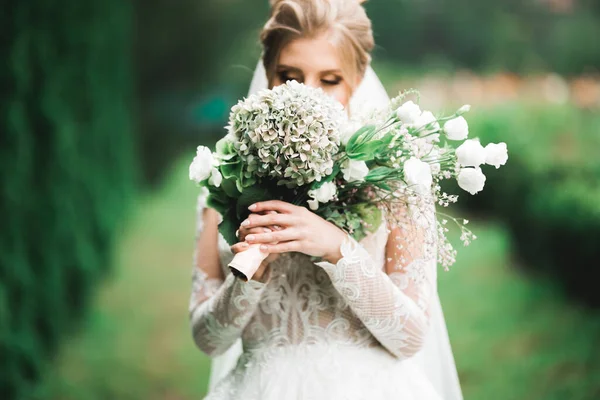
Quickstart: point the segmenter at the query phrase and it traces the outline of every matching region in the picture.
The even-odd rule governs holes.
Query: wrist
[[[341,252],[341,247],[347,235],[345,232],[338,228],[338,233],[335,237],[334,244],[330,250],[327,254],[323,256],[324,260],[332,264],[337,264],[343,256]]]

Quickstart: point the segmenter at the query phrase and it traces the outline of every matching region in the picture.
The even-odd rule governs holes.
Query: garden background
[[[229,108],[246,92],[260,52],[258,33],[268,14],[267,0],[136,0],[129,2],[114,0],[7,0],[0,11],[0,274],[0,398],[9,400],[200,399],[206,391],[210,360],[194,347],[187,320],[197,188],[187,179],[187,168],[198,144],[211,144],[223,134]],[[479,239],[460,253],[456,266],[439,276],[439,290],[466,400],[524,399],[589,400],[600,398],[600,291],[595,277],[600,266],[600,31],[600,3],[593,0],[511,0],[484,2],[477,0],[372,0],[365,5],[373,21],[377,44],[373,65],[391,94],[413,87],[421,90],[423,106],[440,114],[470,102],[470,132],[484,141],[506,141],[510,155],[508,164],[497,172],[488,168],[488,184],[481,196],[464,198],[460,213],[467,214]]]

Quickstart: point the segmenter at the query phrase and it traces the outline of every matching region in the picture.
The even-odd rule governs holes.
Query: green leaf
[[[376,131],[376,125],[366,125],[361,128],[354,133],[348,141],[346,148],[347,152],[351,151],[354,152],[354,148],[358,143],[358,145],[364,142],[364,136],[372,134]]]
[[[219,169],[224,178],[231,178],[240,179],[240,178],[242,174],[242,166],[241,162],[237,161],[235,162],[225,163],[220,165]]]
[[[216,143],[216,149],[217,157],[221,160],[225,160],[227,161],[237,157],[238,155],[235,149],[234,143],[232,141],[228,136],[225,136]]]
[[[238,242],[237,238],[236,233],[242,221],[235,216],[235,210],[231,207],[226,214],[220,214],[223,216],[223,220],[219,225],[219,231],[228,244],[232,245]]]
[[[256,185],[244,189],[237,201],[236,208],[236,216],[241,219],[245,219],[249,213],[248,207],[253,204],[260,201],[271,200],[274,198],[272,192],[266,187],[262,185]]]
[[[221,184],[222,191],[230,198],[234,198],[234,199],[239,197],[241,193],[236,184],[237,180],[233,178],[229,178],[231,179],[224,179]]]
[[[355,145],[352,150],[346,150],[349,159],[367,161],[376,159],[377,154],[381,153],[387,150],[388,143],[382,140],[375,140],[371,141],[365,142],[364,143]]]
[[[388,179],[396,173],[396,170],[389,167],[381,166],[373,169],[369,171],[368,175],[365,177],[365,181],[375,183],[373,182],[378,182],[383,181]]]
[[[331,182],[336,178],[339,173],[340,173],[341,169],[340,165],[336,163],[333,168],[333,172],[329,175],[321,179],[321,181],[316,181],[311,184],[311,190],[320,188],[324,183]]]

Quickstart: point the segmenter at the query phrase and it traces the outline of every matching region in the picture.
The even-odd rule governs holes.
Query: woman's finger
[[[303,246],[302,242],[298,240],[294,240],[286,242],[274,244],[262,244],[260,249],[264,252],[267,252],[271,254],[276,254],[290,252],[300,252]]]
[[[254,213],[267,211],[272,210],[276,211],[280,213],[291,213],[295,211],[298,207],[286,202],[281,201],[277,200],[272,200],[270,201],[258,202],[248,207],[248,209]]]
[[[248,234],[254,234],[267,233],[272,232],[273,229],[272,229],[265,227],[257,227],[248,229],[244,227],[239,228],[237,238],[241,241],[239,242],[243,242]]]
[[[240,242],[231,246],[231,251],[235,254],[244,251],[248,249],[249,245],[247,242]]]
[[[301,233],[296,229],[289,228],[278,231],[275,231],[267,233],[255,234],[251,234],[246,236],[245,240],[251,244],[260,243],[271,243],[284,242],[301,239]]]
[[[251,215],[240,225],[244,228],[248,229],[256,227],[268,227],[277,225],[278,226],[288,226],[296,224],[296,217],[288,214],[282,214],[276,213],[278,214],[256,215]]]

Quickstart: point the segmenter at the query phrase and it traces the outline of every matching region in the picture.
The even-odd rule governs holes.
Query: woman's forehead
[[[340,72],[342,68],[341,61],[335,47],[323,36],[315,38],[303,38],[297,39],[291,42],[282,49],[278,62],[278,66],[299,70],[305,73]]]

